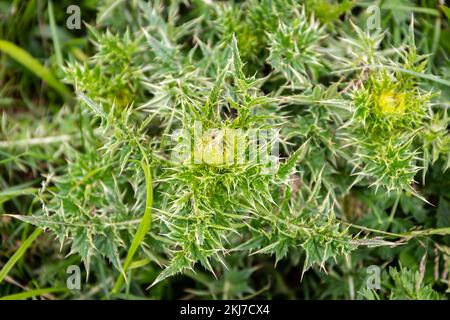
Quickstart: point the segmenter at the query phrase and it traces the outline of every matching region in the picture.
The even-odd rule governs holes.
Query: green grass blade
[[[47,294],[52,293],[69,291],[68,290],[67,288],[60,287],[62,288],[45,288],[27,291],[22,292],[20,293],[9,295],[2,297],[0,297],[0,300],[22,300],[30,298]]]
[[[134,256],[139,246],[144,239],[150,227],[151,221],[151,217],[153,201],[153,194],[152,177],[151,168],[148,164],[148,162],[143,160],[141,163],[144,172],[146,185],[146,202],[145,211],[141,221],[139,225],[128,252],[123,268],[122,273],[117,280],[111,293],[118,293],[122,285],[125,275],[125,273],[129,268],[132,262]]]
[[[10,188],[9,188],[0,192],[0,205],[7,201],[8,201],[16,197],[26,195],[34,195],[38,192],[37,188],[23,186],[16,187],[18,186]]]
[[[50,27],[56,56],[56,59],[59,66],[63,66],[63,61],[61,49],[57,32],[56,27],[56,25],[54,15],[53,5],[52,1],[49,1],[48,6],[48,11]]]
[[[441,8],[448,20],[450,21],[450,8],[444,5],[442,5]]]
[[[4,40],[0,40],[0,51],[2,51],[21,64],[27,68],[37,76],[46,82],[53,88],[63,96],[64,98],[69,99],[71,95],[70,91],[58,80],[53,76],[49,70],[42,65],[33,57],[29,53],[23,49],[8,41]]]
[[[40,229],[36,229],[22,244],[20,247],[13,255],[0,271],[0,284],[12,268],[20,259],[24,254],[28,248],[32,243],[40,234],[43,231]]]
[[[393,11],[394,12],[405,11],[409,13],[412,12],[425,14],[433,16],[439,16],[439,11],[435,9],[431,8],[420,7],[403,5],[389,4],[383,4],[382,9],[388,9]]]
[[[334,71],[331,72],[331,74],[339,74],[345,72],[355,71],[358,70],[362,70],[366,68],[377,69],[387,69],[395,71],[401,72],[415,76],[418,78],[420,78],[435,82],[450,87],[450,81],[431,74],[427,74],[415,72],[414,71],[399,67],[384,65],[385,66],[375,65],[364,65],[366,66],[352,68],[348,68]]]
[[[124,0],[116,0],[116,1],[111,3],[103,12],[99,13],[99,15],[97,19],[97,24],[101,24],[105,18],[107,18],[113,11],[117,6],[121,4]]]

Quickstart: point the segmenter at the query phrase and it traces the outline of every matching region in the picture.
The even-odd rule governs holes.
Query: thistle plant
[[[303,86],[312,82],[309,75],[320,65],[319,41],[324,38],[324,31],[315,20],[313,16],[309,19],[306,16],[304,9],[301,13],[296,13],[294,19],[288,25],[281,21],[275,33],[268,33],[270,54],[267,60],[276,71],[283,73],[286,78],[293,83],[298,83]]]
[[[398,270],[394,268],[389,269],[389,275],[393,283],[388,286],[390,286],[389,299],[392,300],[440,300],[444,298],[430,286],[422,283],[423,280],[419,272],[413,272],[402,267]],[[380,295],[374,291],[366,290],[363,294],[370,300],[381,299]]]
[[[438,9],[417,10],[420,15],[394,23],[392,13],[381,17],[378,30],[366,30],[366,5],[357,2],[269,0],[233,1],[135,1],[130,2],[102,1],[98,15],[87,21],[85,54],[58,53],[65,58],[61,80],[73,88],[74,101],[67,100],[62,110],[54,111],[61,101],[48,99],[54,108],[47,111],[16,112],[3,111],[0,134],[0,210],[16,227],[22,220],[42,229],[58,240],[52,252],[83,261],[89,286],[102,279],[99,289],[72,294],[76,297],[122,297],[126,295],[179,298],[178,284],[195,297],[224,298],[280,297],[441,299],[448,285],[448,236],[450,143],[448,132],[448,70],[435,74],[439,60],[448,63],[445,42],[430,34],[428,11],[444,19]],[[385,269],[382,291],[365,288],[366,267],[375,264]],[[440,20],[443,38],[448,32],[448,21]],[[299,280],[293,285],[286,280],[286,273]],[[11,233],[10,227],[0,224],[0,232]],[[0,93],[12,92],[7,85]],[[14,73],[5,69],[12,80]]]
[[[357,146],[358,158],[362,161],[355,164],[363,168],[357,174],[373,179],[372,185],[385,187],[388,191],[403,189],[414,193],[412,186],[416,173],[425,166],[418,149],[418,145],[414,143],[423,133],[422,129],[425,122],[430,120],[430,101],[433,93],[420,89],[414,76],[400,72],[382,70],[369,71],[367,78],[351,95],[352,101],[355,111],[349,123],[351,134]],[[396,68],[418,73],[423,72],[426,61],[416,55],[414,48],[411,47],[402,52],[405,61]]]
[[[132,39],[129,30],[121,37],[114,35],[109,31],[104,34],[100,34],[92,28],[90,28],[93,39],[97,52],[89,61],[82,64],[77,63],[73,64],[69,64],[65,70],[66,74],[66,81],[74,84],[77,89],[82,92],[89,91],[94,98],[96,102],[101,103],[105,106],[109,106],[114,103],[118,108],[124,108],[134,101],[139,93],[138,89],[140,74],[139,62],[137,56],[139,53],[139,39]]]

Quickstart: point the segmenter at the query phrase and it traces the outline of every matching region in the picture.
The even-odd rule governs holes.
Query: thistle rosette
[[[415,72],[422,71],[425,64],[421,63],[419,69],[414,69],[415,64],[406,61],[403,66],[398,66],[391,72],[389,68],[370,71],[365,81],[351,94],[354,111],[349,127],[353,131],[350,135],[356,148],[355,170],[361,178],[368,178],[376,188],[383,187],[388,191],[399,190],[407,190],[413,193],[417,194],[413,187],[414,179],[417,172],[424,167],[423,155],[420,151],[420,138],[423,134],[424,125],[429,121],[431,109],[431,100],[434,94],[420,88],[417,78],[405,72],[411,71]],[[405,58],[410,59],[414,58],[415,52],[411,51]]]
[[[370,75],[360,88],[354,92],[352,97],[355,109],[353,120],[361,125],[366,134],[377,136],[386,136],[400,132],[410,132],[420,128],[428,114],[430,105],[430,101],[432,94],[428,92],[424,92],[414,84],[406,83],[398,80],[394,74],[390,73],[385,70],[381,70]]]
[[[190,101],[190,105],[185,107],[185,113],[177,122],[181,126],[171,134],[174,144],[175,157],[167,162],[165,171],[160,180],[164,182],[160,190],[167,200],[158,213],[162,231],[171,245],[170,256],[171,261],[154,283],[191,267],[199,262],[208,270],[214,272],[213,261],[224,263],[224,257],[229,251],[229,244],[234,235],[244,233],[253,219],[258,220],[263,212],[269,212],[275,204],[272,193],[277,185],[278,157],[270,153],[270,148],[279,142],[275,134],[281,118],[268,112],[272,107],[273,101],[262,94],[258,88],[261,80],[244,76],[236,40],[233,40],[232,57],[227,65],[220,73],[209,94],[200,95]]]
[[[287,23],[280,21],[276,32],[267,32],[268,38],[269,55],[267,61],[276,71],[282,73],[289,83],[304,86],[312,85],[310,80],[314,73],[314,69],[321,66],[320,41],[325,37],[324,28],[315,20],[313,16],[307,17],[303,8],[302,11],[297,11],[292,20]]]

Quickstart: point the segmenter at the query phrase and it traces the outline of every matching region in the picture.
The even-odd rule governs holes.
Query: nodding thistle
[[[362,83],[361,88],[356,89],[352,96],[355,111],[353,121],[359,124],[366,129],[366,133],[377,135],[381,137],[400,132],[408,132],[413,131],[420,127],[429,113],[431,93],[424,93],[419,90],[414,82],[406,84],[397,78],[396,75],[386,71],[377,71],[369,75],[368,79]]]
[[[420,154],[417,150],[417,144],[423,125],[429,116],[431,93],[420,91],[413,82],[407,85],[396,79],[395,75],[386,71],[376,71],[352,94],[354,113],[349,129],[354,130],[351,135],[356,147],[358,156],[355,161],[361,169],[356,169],[361,177],[366,176],[377,189],[381,186],[389,191],[403,189],[415,193],[412,187],[416,173],[420,170]]]
[[[403,52],[404,62],[396,64],[392,67],[370,70],[366,73],[366,78],[351,94],[352,104],[354,112],[349,124],[349,136],[356,149],[358,157],[354,159],[355,169],[360,178],[368,180],[372,186],[385,188],[387,191],[406,190],[416,195],[420,196],[413,187],[415,175],[427,166],[423,159],[424,155],[420,150],[424,133],[423,129],[431,117],[431,100],[435,93],[420,88],[417,77],[411,76],[407,70],[422,71],[426,61],[420,60],[414,63],[415,51],[412,47]]]
[[[378,98],[377,103],[380,112],[386,115],[391,114],[395,114],[400,115],[404,114],[406,110],[405,99],[406,94],[392,91],[388,92],[382,92]]]

